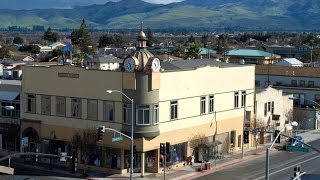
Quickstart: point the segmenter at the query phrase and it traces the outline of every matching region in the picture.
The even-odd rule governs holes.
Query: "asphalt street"
[[[301,171],[307,174],[301,179],[310,179],[319,180],[319,176],[316,175],[320,173],[320,154],[310,149],[309,153],[300,152],[278,151],[273,148],[270,158],[270,171],[269,176],[270,180],[287,180],[292,178],[294,173],[294,168],[297,164],[301,166]],[[265,179],[265,167],[266,158],[264,154],[263,156],[248,162],[234,166],[230,168],[218,171],[196,179],[200,180],[210,179],[221,180],[261,180]],[[316,140],[318,141],[311,142],[310,145],[320,150],[320,140]]]

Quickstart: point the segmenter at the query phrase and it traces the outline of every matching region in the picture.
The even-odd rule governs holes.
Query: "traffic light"
[[[102,140],[103,130],[105,128],[101,127],[98,127],[97,130],[97,140],[95,141],[99,141]]]
[[[136,149],[136,145],[133,145],[133,154],[136,154],[137,153]]]
[[[166,154],[170,154],[170,143],[168,142],[166,142]]]
[[[161,155],[165,155],[165,144],[164,143],[160,143],[160,153]]]
[[[249,142],[249,131],[248,130],[244,130],[243,133],[243,140],[244,144],[248,144]]]
[[[279,130],[275,130],[274,137],[276,138],[280,132]],[[276,140],[275,138],[275,143],[280,143],[280,135]]]

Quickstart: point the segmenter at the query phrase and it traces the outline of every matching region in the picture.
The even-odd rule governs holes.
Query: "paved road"
[[[310,152],[306,153],[296,152],[280,151],[272,150],[272,153],[270,157],[270,180],[287,180],[293,177],[293,172],[294,166],[301,164],[301,171],[305,171],[309,174],[302,179],[318,179],[320,178],[315,178],[314,174],[320,174],[320,154],[310,149]],[[219,180],[263,180],[265,177],[265,155],[252,161],[237,165],[227,169],[209,174],[205,176],[198,178],[200,180],[210,179]],[[310,143],[314,148],[320,149],[320,140]]]

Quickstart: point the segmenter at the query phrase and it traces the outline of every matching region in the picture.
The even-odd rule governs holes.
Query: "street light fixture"
[[[270,151],[275,143],[275,142],[279,137],[280,139],[279,135],[280,137],[281,133],[285,127],[286,126],[282,127],[277,135],[270,146],[270,148],[269,146],[266,150],[266,175],[265,179],[268,180],[269,180],[269,159],[270,159],[269,155]],[[298,122],[294,121],[293,120],[290,124],[292,125],[290,126],[298,126]]]
[[[131,108],[132,112],[131,119],[131,153],[130,162],[131,160],[130,165],[130,180],[134,179],[133,178],[133,143],[134,145],[133,138],[133,131],[134,115],[134,101],[133,97],[132,99],[124,93],[122,91],[116,90],[107,90],[106,92],[110,94],[114,92],[116,92],[120,93],[124,96],[129,100],[131,101]]]

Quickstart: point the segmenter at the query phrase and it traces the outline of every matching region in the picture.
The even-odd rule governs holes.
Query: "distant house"
[[[296,47],[288,45],[277,45],[279,44],[269,45],[263,44],[262,49],[268,52],[271,52],[279,55],[283,57],[293,58],[291,57],[297,58],[301,58],[303,54],[305,54],[310,53],[311,49],[311,47],[307,45],[304,44],[298,47]]]
[[[214,50],[209,48],[200,48],[200,54],[199,54],[201,58],[211,59],[213,58],[213,54],[214,55],[218,52]]]
[[[284,58],[282,59],[274,65],[281,66],[286,66],[299,67],[303,67],[303,62],[302,62],[295,58]]]
[[[43,53],[47,53],[53,51],[54,49],[58,49],[63,47],[67,45],[61,42],[56,42],[47,46],[38,45],[40,48],[40,52]]]
[[[92,58],[86,58],[83,63],[83,66],[87,69],[92,69],[109,70],[115,71],[117,70],[121,70],[121,65],[123,61],[123,60],[116,57],[112,55],[107,55],[105,56],[96,56]]]
[[[234,49],[227,52],[226,55],[229,56],[229,62],[232,63],[236,63],[255,64],[261,64],[259,65],[266,64],[273,64],[277,62],[281,57],[281,56],[264,51],[260,50],[252,49]]]
[[[17,61],[34,61],[34,58],[30,56],[26,55],[12,55],[12,58]]]

